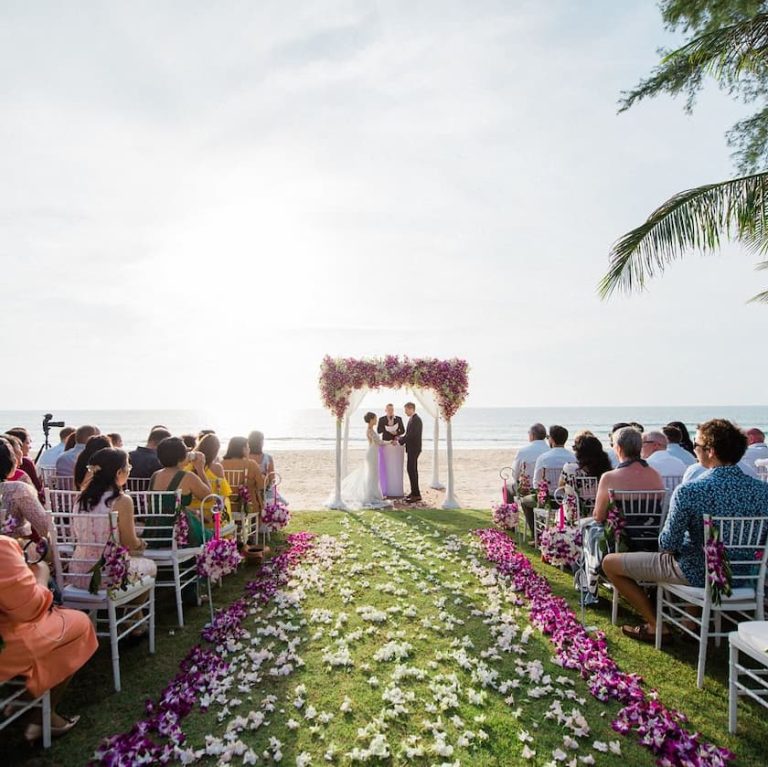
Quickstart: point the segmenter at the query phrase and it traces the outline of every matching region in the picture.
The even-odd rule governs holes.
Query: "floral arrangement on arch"
[[[371,358],[365,359],[324,357],[320,368],[319,386],[324,405],[341,421],[350,405],[349,397],[352,391],[365,387],[373,389],[410,387],[431,389],[434,393],[443,419],[450,420],[463,404],[468,394],[468,362],[460,359],[413,358],[388,355],[382,358]]]

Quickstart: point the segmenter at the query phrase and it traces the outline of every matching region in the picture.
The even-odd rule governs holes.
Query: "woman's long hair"
[[[1,436],[0,437],[0,482],[5,481],[8,476],[16,466],[16,456],[12,446],[8,440]]]
[[[604,450],[601,441],[592,435],[582,435],[574,441],[574,451],[580,468],[584,471],[587,476],[595,477],[599,479],[603,473],[610,471],[612,467],[609,457]]]
[[[77,459],[74,470],[74,478],[75,488],[79,490],[86,476],[87,468],[93,455],[101,449],[113,447],[111,441],[106,435],[94,435],[88,439],[84,448]]]
[[[107,506],[122,494],[122,490],[117,484],[117,473],[128,465],[128,454],[124,450],[112,448],[102,448],[92,455],[89,464],[93,469],[93,476],[87,487],[83,490],[78,498],[79,507],[83,511],[89,511],[100,502],[105,493],[112,492],[106,500]]]
[[[264,433],[258,431],[251,431],[248,437],[249,450],[251,454],[263,454]]]
[[[246,449],[248,445],[248,440],[244,437],[239,437],[238,436],[230,438],[224,458],[225,459],[241,459],[248,456]],[[247,454],[244,456],[244,452]]]
[[[201,438],[195,448],[195,450],[202,453],[205,457],[205,464],[207,468],[209,466],[217,459],[220,448],[220,439],[213,433],[209,432]]]
[[[666,425],[678,428],[680,430],[682,437],[680,444],[684,449],[694,455],[695,453],[693,443],[686,425],[680,421],[671,421]]]

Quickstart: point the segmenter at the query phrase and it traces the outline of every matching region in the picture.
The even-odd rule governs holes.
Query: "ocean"
[[[503,449],[520,447],[526,442],[528,427],[537,420],[546,426],[557,424],[565,426],[573,436],[580,429],[589,429],[604,441],[612,424],[621,421],[637,421],[647,428],[661,426],[672,420],[684,421],[692,432],[697,423],[716,417],[728,418],[745,428],[757,427],[768,433],[768,406],[634,407],[573,407],[463,408],[453,420],[453,442],[456,449]],[[204,428],[213,428],[225,444],[230,436],[245,435],[255,428],[265,433],[265,449],[270,452],[294,450],[332,449],[335,443],[335,420],[327,411],[317,408],[271,412],[266,409],[240,413],[185,410],[127,410],[53,411],[54,420],[62,420],[68,425],[95,424],[104,432],[119,432],[129,449],[145,443],[150,427],[165,424],[173,434],[194,433]],[[24,425],[32,432],[34,453],[42,443],[42,411],[0,411],[0,430]],[[370,407],[364,406],[353,415],[350,424],[350,447],[362,447],[364,443],[363,413]],[[427,448],[431,446],[433,419],[421,411]],[[58,442],[58,428],[51,432],[51,444]],[[382,405],[369,408],[380,415],[384,412]],[[441,423],[441,442],[446,431]]]

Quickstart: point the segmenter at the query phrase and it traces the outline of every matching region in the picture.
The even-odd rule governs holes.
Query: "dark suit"
[[[404,436],[399,439],[399,442],[405,446],[407,457],[407,470],[411,489],[410,496],[420,496],[418,473],[418,458],[422,449],[422,434],[423,426],[422,421],[416,412],[409,419]]]
[[[385,415],[378,420],[377,432],[382,435],[382,439],[385,441],[391,441],[405,433],[403,422],[400,416],[393,416],[393,425],[397,425],[397,431],[394,435],[387,431],[385,427],[388,425],[388,417]]]

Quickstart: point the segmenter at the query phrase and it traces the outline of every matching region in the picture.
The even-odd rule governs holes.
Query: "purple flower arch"
[[[413,358],[388,355],[382,358],[346,358],[325,356],[320,368],[319,385],[324,405],[341,421],[349,406],[352,391],[365,387],[373,389],[410,387],[431,389],[434,393],[442,416],[446,420],[450,420],[463,404],[468,394],[468,378],[469,366],[466,360],[457,359]]]

